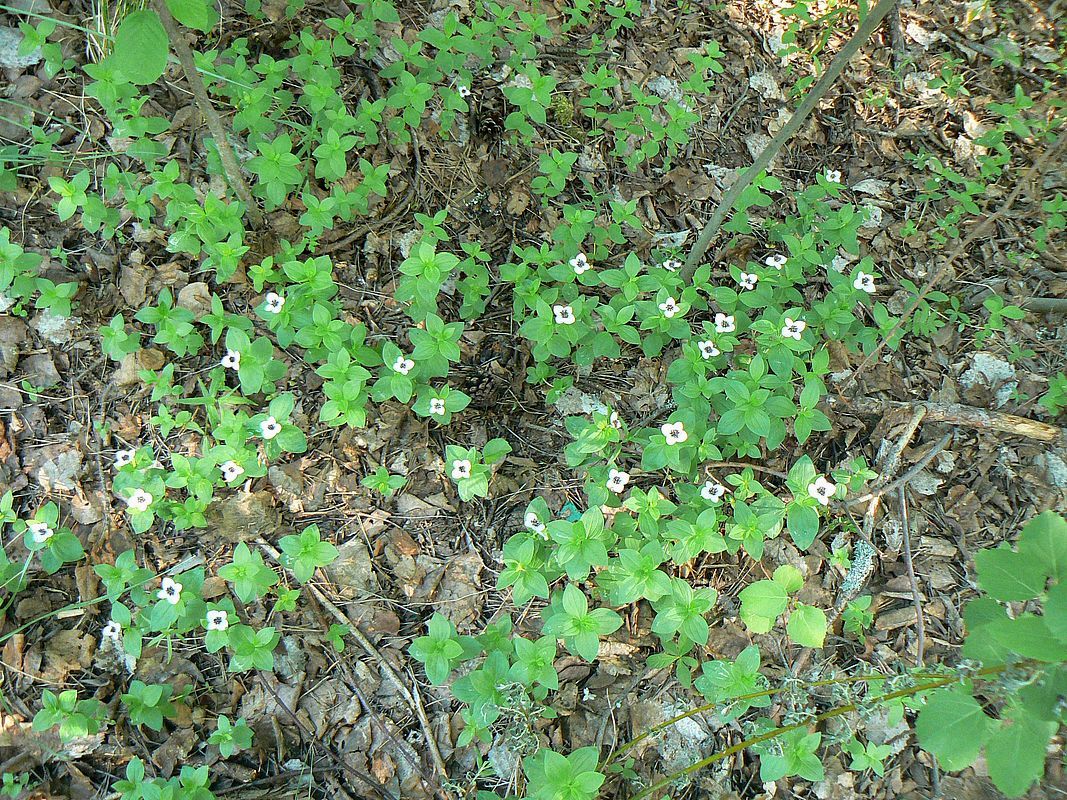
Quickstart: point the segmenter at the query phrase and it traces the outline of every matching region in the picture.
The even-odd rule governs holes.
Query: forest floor
[[[315,522],[341,552],[297,609],[272,618],[283,634],[273,673],[258,681],[233,678],[193,641],[142,655],[136,673],[146,681],[198,686],[196,697],[160,735],[119,725],[90,740],[76,756],[54,761],[55,734],[29,732],[43,687],[75,687],[114,706],[123,683],[97,655],[99,609],[53,612],[102,591],[89,564],[40,575],[0,615],[0,765],[33,776],[33,797],[105,798],[132,755],[142,757],[164,778],[186,764],[208,764],[219,797],[368,796],[349,768],[368,774],[403,798],[433,796],[421,709],[456,785],[473,789],[473,749],[455,747],[459,720],[447,690],[429,685],[407,649],[433,610],[443,610],[464,634],[510,612],[519,631],[535,629],[537,617],[495,588],[503,541],[522,525],[525,505],[539,493],[555,508],[582,503],[582,476],[566,467],[564,418],[592,399],[638,421],[670,403],[664,359],[632,356],[576,374],[575,388],[554,405],[523,379],[531,354],[514,329],[502,282],[481,319],[464,334],[460,384],[474,401],[448,428],[429,424],[398,403],[378,405],[363,429],[327,428],[307,409],[308,451],[209,508],[206,530],[131,532],[109,489],[112,454],[124,444],[161,436],[149,422],[156,405],[135,371],[163,366],[159,349],[120,366],[101,355],[98,329],[116,314],[131,315],[165,286],[192,305],[204,279],[190,260],[168,254],[159,238],[105,242],[56,219],[46,180],[63,166],[21,170],[17,188],[0,193],[0,220],[25,247],[46,256],[45,275],[75,276],[82,286],[71,320],[56,328],[40,315],[0,317],[0,486],[27,507],[57,501],[95,564],[133,547],[160,570],[192,557],[207,567],[226,561],[236,541],[277,538]],[[979,426],[927,419],[914,426],[915,402],[953,403],[1056,423],[1038,400],[1067,365],[1067,331],[1062,310],[1001,319],[982,303],[993,294],[1020,306],[1031,298],[1067,296],[1063,240],[1035,259],[1014,259],[1015,243],[1029,234],[1040,203],[1067,189],[1062,160],[1005,208],[936,286],[949,297],[930,312],[951,320],[929,336],[910,335],[869,363],[843,349],[833,352],[835,374],[852,376],[852,395],[903,403],[862,408],[830,404],[833,432],[814,436],[805,449],[817,463],[836,464],[861,456],[875,466],[900,442],[898,476],[940,448],[901,492],[884,495],[867,527],[878,554],[863,589],[872,596],[873,626],[859,639],[833,631],[824,649],[805,653],[776,632],[754,637],[728,612],[712,626],[707,656],[732,659],[754,639],[784,675],[839,666],[953,662],[963,635],[960,607],[974,594],[973,552],[1006,539],[1036,511],[1067,506],[1067,453],[1060,445]],[[975,176],[976,139],[989,127],[989,103],[1011,99],[1017,85],[1048,106],[1063,86],[1064,33],[1038,2],[1006,2],[965,23],[977,3],[904,3],[857,56],[799,134],[777,155],[772,171],[789,190],[832,168],[855,201],[881,211],[859,234],[864,252],[875,256],[890,310],[899,313],[943,261],[930,231],[952,205],[922,199],[930,173],[915,168],[920,151],[962,175]],[[629,172],[588,146],[582,162],[600,189],[638,202],[647,247],[696,235],[736,171],[745,167],[789,115],[789,92],[811,63],[773,55],[787,22],[768,2],[744,1],[651,9],[608,45],[603,59],[618,76],[658,93],[683,79],[683,50],[718,41],[723,65],[688,149],[665,174],[648,164]],[[412,144],[382,142],[363,156],[394,169],[372,229],[353,239],[339,228],[323,236],[347,312],[379,334],[407,328],[393,295],[399,248],[413,228],[412,215],[449,210],[446,229],[504,261],[514,245],[539,244],[558,225],[558,215],[530,192],[537,156],[499,135],[504,97],[489,80],[475,87],[463,141],[440,138],[430,116]],[[693,703],[671,670],[647,670],[642,662],[654,644],[647,617],[634,608],[594,664],[562,654],[556,718],[536,725],[543,742],[565,749],[620,741]],[[942,779],[903,726],[884,723],[881,736],[895,751],[882,777],[829,764],[824,781],[783,783],[777,796],[823,798],[998,797],[980,770]],[[33,66],[7,67],[1,93],[62,134],[54,146],[70,156],[109,150],[108,124],[70,71],[59,81]],[[499,436],[514,448],[494,477],[488,498],[461,503],[441,464],[446,444],[479,445]],[[739,731],[695,717],[635,753],[640,774],[736,743]],[[267,27],[230,8],[213,48],[246,35],[260,52],[282,51],[290,36],[337,11],[313,0],[293,19],[276,9]],[[542,53],[540,69],[560,80],[548,131],[565,148],[584,147],[571,121],[582,63],[562,44]],[[783,538],[768,544],[768,558],[823,577],[806,588],[813,604],[832,607],[845,570],[832,566],[829,540],[804,554]],[[766,798],[751,757],[741,752],[710,783],[695,783],[674,797]],[[205,717],[244,716],[256,733],[256,748],[230,761],[199,745]],[[694,566],[689,579],[731,598],[756,577],[752,560],[724,554]],[[153,111],[176,121],[194,116],[191,97],[176,79],[152,89]],[[960,222],[961,239],[1001,206],[1013,186],[1002,181],[978,198],[984,209]],[[378,464],[408,479],[402,490],[387,500],[359,483]],[[426,27],[434,9],[403,1],[393,33],[405,38]],[[176,125],[172,153],[192,173],[205,167],[191,130]],[[848,37],[831,26],[811,30],[803,46],[827,61]],[[325,635],[338,609],[366,638],[338,653]],[[63,20],[84,21],[87,9],[66,0],[33,0],[35,10]],[[296,357],[287,362],[287,386],[316,393],[322,379]],[[252,291],[241,275],[214,290],[235,307],[248,307]],[[719,260],[742,264],[759,241],[737,236]],[[25,144],[27,130],[6,117],[0,124],[0,146]],[[786,471],[799,454],[785,446],[761,463],[767,471]],[[1054,797],[1067,783],[1056,774],[1030,797]],[[78,30],[62,46],[79,63],[87,59]],[[1045,148],[1016,148],[1019,175]],[[276,231],[296,222],[297,207],[274,212]],[[373,90],[359,71],[351,71],[353,98]],[[457,313],[459,296],[442,298],[444,316]],[[1019,60],[997,58],[1002,44],[1010,43]],[[860,528],[866,505],[852,509]]]

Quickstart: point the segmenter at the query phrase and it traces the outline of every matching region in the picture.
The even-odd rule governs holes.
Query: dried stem
[[[701,232],[679,274],[685,283],[691,281],[701,260],[709,245],[742,193],[769,164],[777,153],[797,132],[818,103],[841,74],[848,62],[871,35],[898,0],[880,0],[863,21],[853,36],[839,52],[820,79],[806,96],[790,119],[742,175],[736,179],[723,196],[710,219]]]
[[[922,599],[913,565],[911,545],[910,523],[907,504],[906,487],[902,484],[897,490],[901,514],[904,562],[909,580],[916,616],[917,652],[916,657],[917,665],[922,666],[924,662],[925,642],[925,628]]]
[[[920,406],[925,409],[925,422],[945,422],[960,426],[1001,432],[1050,443],[1067,441],[1067,434],[1057,426],[1015,415],[958,404],[938,403],[918,401],[895,401],[861,397],[843,401],[831,400],[838,413],[852,413],[860,415],[879,415],[889,410],[898,408],[913,409]]]
[[[323,608],[340,624],[346,626],[350,634],[360,645],[366,653],[376,659],[380,666],[399,693],[418,717],[434,766],[442,781],[448,781],[448,773],[446,768],[431,726],[422,703],[401,680],[392,666],[363,633],[360,628],[319,590],[309,583],[308,589]],[[277,563],[281,563],[280,554],[276,549],[263,539],[257,539],[257,545]],[[452,800],[452,795],[442,786],[438,792],[448,800]]]
[[[231,147],[221,120],[209,97],[204,83],[196,66],[192,50],[183,37],[164,0],[152,0],[152,7],[156,11],[173,47],[198,107],[203,115],[216,147],[229,184],[246,207],[246,211],[256,229],[264,229],[265,223],[263,215],[254,199]]]

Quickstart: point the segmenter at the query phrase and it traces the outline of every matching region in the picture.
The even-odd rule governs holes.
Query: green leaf
[[[989,624],[988,631],[998,643],[1021,656],[1047,662],[1057,662],[1067,660],[1067,644],[1059,643],[1051,632],[1044,618],[1029,613],[1025,613],[1014,619],[1003,618]]]
[[[207,33],[217,22],[219,17],[213,5],[205,0],[166,0],[169,9],[174,18],[184,25]]]
[[[786,608],[788,601],[788,596],[785,590],[779,583],[769,580],[763,580],[754,583],[744,589],[739,595],[741,602],[741,616],[747,626],[755,632],[766,632],[772,623]]]
[[[1056,584],[1049,592],[1045,600],[1043,620],[1053,635],[1062,643],[1067,644],[1067,583]]]
[[[1006,661],[1010,651],[997,642],[991,634],[989,627],[994,622],[1007,619],[1007,615],[1003,607],[993,599],[986,597],[979,597],[968,603],[964,610],[964,617],[967,633],[961,653],[963,657],[980,661],[986,664],[997,664]]]
[[[817,536],[819,528],[819,514],[815,508],[797,503],[790,503],[788,507],[787,524],[789,532],[798,549],[805,550],[811,546]]]
[[[921,746],[936,757],[943,768],[952,771],[964,769],[974,763],[982,746],[992,734],[993,721],[986,716],[978,702],[968,693],[958,690],[937,692],[928,698],[926,707],[921,710],[916,720],[916,732]]]
[[[1003,726],[993,733],[986,744],[986,759],[991,779],[999,790],[1010,797],[1022,796],[1031,785],[1043,776],[1048,742],[1058,726],[1053,722],[1045,722],[1016,707],[1012,710]]]
[[[1052,511],[1045,511],[1030,520],[1021,531],[1018,541],[1018,549],[1021,554],[1025,554],[1044,566],[1045,571],[1058,581],[1067,580],[1067,519]]]
[[[803,586],[803,575],[798,568],[785,564],[778,567],[774,572],[772,577],[773,581],[779,585],[789,594],[793,594],[800,590]]]
[[[115,35],[111,63],[131,84],[144,85],[153,83],[162,76],[166,66],[169,48],[168,37],[155,11],[143,10],[134,12],[125,17]]]
[[[1003,601],[1015,601],[1028,600],[1037,596],[1044,590],[1048,574],[1046,565],[1029,553],[1015,552],[1005,545],[1001,547],[979,551],[975,557],[979,586],[995,599]]]
[[[794,642],[805,647],[821,648],[824,642],[827,626],[827,620],[824,612],[820,609],[800,603],[791,613],[787,625],[787,633]]]

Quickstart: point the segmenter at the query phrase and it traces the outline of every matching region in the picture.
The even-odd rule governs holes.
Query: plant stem
[[[791,731],[816,725],[826,720],[858,710],[858,706],[854,702],[820,713],[806,721],[779,727],[747,739],[701,760],[681,770],[646,788],[636,795],[630,800],[638,800],[667,787],[676,780],[737,753],[749,747],[778,737]],[[961,680],[961,676],[945,676],[927,683],[899,690],[873,698],[873,702],[880,703],[943,687]],[[998,674],[1008,668],[1007,664],[981,670],[970,677],[982,677]],[[868,679],[875,679],[875,676],[862,676]],[[886,676],[876,676],[884,680]]]
[[[778,687],[736,696],[723,701],[708,703],[691,709],[656,725],[640,734],[611,753],[605,761],[605,766],[615,761],[617,757],[645,739],[683,720],[714,709],[721,706],[726,706],[741,701],[771,696],[783,691],[785,687]],[[888,676],[880,674],[865,674],[802,683],[802,688],[811,689],[829,686],[880,680],[885,680]],[[938,679],[944,676],[927,673],[918,673],[911,676],[918,679]]]
[[[265,225],[264,217],[253,197],[232,149],[222,122],[209,97],[204,83],[196,66],[192,50],[183,37],[164,0],[152,0],[152,7],[157,13],[180,63],[197,105],[203,115],[216,147],[230,186],[245,205],[248,215],[255,229],[263,229]]]
[[[679,274],[685,282],[690,282],[703,255],[739,196],[766,167],[781,148],[796,133],[815,107],[839,76],[850,59],[866,41],[893,7],[897,0],[880,0],[863,21],[853,36],[836,56],[822,77],[811,90],[786,124],[758,156],[753,163],[729,188],[723,196],[710,219],[701,232]]]

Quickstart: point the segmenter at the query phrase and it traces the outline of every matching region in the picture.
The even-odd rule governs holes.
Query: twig
[[[1067,313],[1067,298],[1039,297],[1033,297],[1015,300],[1016,304],[1027,310],[1040,313]]]
[[[852,37],[835,57],[824,74],[807,95],[789,120],[743,174],[734,181],[724,195],[693,246],[680,273],[683,281],[691,281],[701,260],[709,245],[742,193],[767,166],[786,142],[794,136],[828,90],[841,74],[848,62],[871,35],[898,0],[879,0],[878,4],[869,12]]]
[[[360,683],[345,660],[338,657],[337,664],[347,680],[350,688],[357,697],[365,711],[384,736],[390,741],[395,749],[421,776],[427,786],[433,786],[437,792],[441,790],[439,782],[424,773],[423,767],[410,752],[412,748],[406,742],[401,742],[391,730],[382,717],[373,706],[361,688]],[[322,606],[315,602],[314,609],[317,619],[323,624],[327,624],[322,614]]]
[[[1005,58],[1003,54],[981,43],[972,41],[961,36],[951,30],[946,37],[951,44],[966,54],[968,50],[978,54],[984,55],[995,60],[1000,60],[1002,65],[1025,76],[1038,83],[1043,85],[1047,79],[1020,64],[1016,64]]]
[[[220,118],[209,97],[203,80],[196,66],[192,51],[174,20],[165,0],[152,0],[152,6],[158,15],[177,56],[198,107],[203,115],[216,146],[227,179],[240,200],[245,204],[247,213],[256,229],[264,229],[265,221],[239,166]]]
[[[784,480],[789,479],[786,473],[756,464],[743,462],[727,461],[712,461],[705,464],[708,468],[738,468],[743,469],[747,468],[758,472],[762,472]]]
[[[1001,432],[1050,443],[1067,441],[1067,433],[1057,426],[1006,413],[957,404],[916,401],[896,401],[862,397],[842,401],[830,397],[830,403],[840,413],[852,413],[862,415],[879,415],[890,409],[924,407],[926,412],[924,419],[930,422],[945,422],[961,426]]]
[[[999,202],[996,210],[984,217],[942,262],[921,288],[913,301],[875,348],[852,373],[838,390],[840,395],[857,382],[859,378],[878,357],[895,334],[904,326],[927,296],[946,273],[951,265],[966,252],[967,248],[1010,209],[1023,191],[1042,171],[1046,164],[1056,163],[1055,158],[1058,152],[1067,142],[1067,131],[1064,131],[1049,148],[1034,161],[1023,176],[1018,179],[1013,190],[1005,200]],[[987,211],[995,200],[991,199],[984,204],[983,213]]]
[[[300,731],[309,738],[309,744],[313,747],[318,747],[322,750],[342,769],[368,785],[375,788],[382,796],[391,800],[399,800],[386,787],[372,777],[350,765],[330,746],[316,738],[315,733],[308,728],[299,717],[284,701],[275,690],[260,673],[256,672],[256,676],[264,689],[270,693],[277,704],[289,716]]]
[[[420,143],[416,133],[412,131],[412,148],[415,168],[404,197],[400,199],[392,210],[384,216],[362,225],[347,234],[341,239],[330,243],[322,250],[326,253],[332,253],[342,249],[371,232],[379,229],[390,223],[398,217],[407,209],[418,190],[421,178],[422,168],[420,150]]]
[[[943,450],[951,439],[953,434],[951,432],[944,435],[935,446],[905,473],[893,482],[853,499],[847,499],[842,502],[849,506],[864,503],[881,496],[895,491],[908,483],[932,461],[934,457]]]
[[[894,4],[888,23],[890,28],[891,36],[894,69],[899,73],[902,69],[904,65],[906,57],[906,45],[904,37],[899,1]]]
[[[856,576],[861,564],[855,563],[843,582],[833,608],[828,616],[827,625],[828,629],[835,623],[845,607],[860,591],[874,569],[873,557],[878,552],[873,543],[874,524],[876,519],[882,492],[877,492],[869,498],[860,535],[864,542],[871,550],[870,559],[863,559],[864,571]],[[925,410],[916,409],[904,430],[892,450],[880,452],[876,458],[880,475],[879,483],[886,482],[896,471],[902,454],[916,433],[926,413]],[[806,647],[791,667],[793,674],[799,674],[806,666],[815,649]]]
[[[448,774],[431,726],[422,704],[401,680],[392,666],[363,633],[355,622],[345,614],[311,583],[307,588],[324,609],[340,624],[345,626],[352,637],[357,641],[367,654],[375,658],[388,678],[416,715],[419,720],[434,766],[443,782],[448,782]],[[279,552],[262,538],[256,540],[259,547],[280,565],[281,561]],[[452,795],[442,786],[441,793],[450,800]]]
[[[913,565],[910,536],[910,528],[905,485],[900,485],[897,491],[901,511],[903,546],[903,557],[912,593],[913,603],[915,608],[917,623],[916,627],[917,643],[916,661],[919,666],[924,665],[925,633],[923,606]]]

